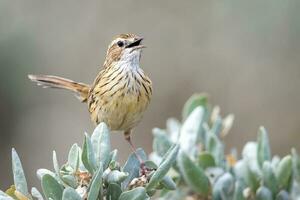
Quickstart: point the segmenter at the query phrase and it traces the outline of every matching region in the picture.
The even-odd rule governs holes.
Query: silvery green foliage
[[[233,200],[264,199],[300,199],[300,159],[295,149],[293,149],[291,154],[280,159],[277,155],[272,157],[267,130],[263,127],[259,127],[257,141],[249,142],[244,146],[241,155],[241,159],[237,157],[236,149],[226,155],[224,152],[224,143],[221,139],[227,135],[232,125],[234,117],[231,113],[223,119],[220,115],[220,108],[216,106],[212,110],[208,103],[207,96],[202,94],[194,94],[186,103],[183,110],[183,118],[181,122],[173,118],[167,120],[166,129],[161,129],[157,128],[153,129],[154,140],[153,141],[153,151],[150,155],[151,160],[155,162],[160,162],[162,157],[170,146],[176,144],[180,145],[179,153],[175,164],[168,174],[177,183],[177,187],[176,191],[169,191],[161,190],[159,197],[160,200],[175,199],[183,199],[187,197],[191,199]]]
[[[26,180],[20,159],[16,151],[12,149],[12,161],[14,181],[14,185],[5,192],[0,191],[0,200],[27,200],[36,199],[41,200],[45,199],[50,200],[79,200],[83,199],[92,200],[144,200],[149,199],[158,190],[174,190],[177,186],[170,177],[166,175],[176,160],[179,146],[175,144],[170,146],[166,150],[165,154],[161,154],[161,162],[157,165],[147,159],[147,156],[143,149],[138,149],[137,153],[145,162],[147,169],[146,173],[142,175],[139,161],[134,153],[131,154],[123,167],[116,161],[117,155],[117,150],[112,150],[110,142],[110,133],[107,127],[104,123],[100,123],[96,128],[90,137],[86,132],[82,149],[76,144],[71,146],[66,164],[60,165],[58,161],[58,157],[55,151],[53,153],[53,170],[41,169],[37,169],[37,175],[41,182],[42,192],[39,192],[34,186],[29,193]]]
[[[233,124],[234,116],[230,114],[223,118],[220,114],[220,108],[217,106],[212,109],[208,102],[207,96],[202,94],[195,94],[184,105],[181,122],[173,118],[167,120],[166,129],[153,128],[153,151],[148,157],[141,147],[136,152],[145,162],[147,173],[143,175],[140,170],[140,163],[135,154],[130,154],[123,167],[117,161],[118,150],[111,148],[110,133],[104,122],[98,125],[90,137],[86,132],[82,149],[77,143],[71,146],[66,163],[61,165],[57,159],[61,159],[54,150],[52,158],[54,170],[42,169],[37,169],[37,175],[41,182],[42,193],[34,187],[29,191],[20,159],[16,151],[12,149],[12,161],[14,184],[4,192],[0,191],[0,200],[30,200],[35,199],[42,200],[46,199],[51,200],[146,200],[156,198],[160,200],[181,200],[185,199],[194,200],[267,200],[275,199],[286,200],[291,199],[300,200],[300,158],[295,149],[292,149],[291,154],[284,157],[272,156],[267,131],[263,126],[259,128],[257,141],[251,141],[246,143],[239,158],[235,149],[226,154],[223,139],[228,133]]]

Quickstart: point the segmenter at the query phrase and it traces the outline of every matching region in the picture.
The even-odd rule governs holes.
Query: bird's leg
[[[145,166],[145,164],[142,158],[137,154],[136,149],[131,140],[131,139],[130,135],[131,131],[125,131],[124,134],[125,138],[129,144],[131,146],[132,150],[139,161],[140,162],[141,174],[144,175],[145,175],[147,170]]]

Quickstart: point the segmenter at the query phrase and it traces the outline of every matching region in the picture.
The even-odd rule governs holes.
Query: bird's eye
[[[122,41],[118,41],[117,44],[119,47],[123,47],[124,46],[124,42]]]

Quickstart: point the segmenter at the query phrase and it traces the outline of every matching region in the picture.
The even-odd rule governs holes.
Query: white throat
[[[137,71],[140,67],[140,62],[141,52],[140,50],[136,50],[132,52],[124,52],[124,53],[121,58],[118,62],[119,67],[124,68],[130,70]]]

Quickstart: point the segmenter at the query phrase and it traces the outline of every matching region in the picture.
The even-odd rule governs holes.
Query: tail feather
[[[90,91],[90,86],[86,84],[82,83],[78,83],[71,80],[56,76],[48,75],[28,75],[28,77],[31,81],[35,82],[40,86],[44,87],[45,88],[54,88],[65,89],[74,92],[79,99],[83,102],[86,102],[88,97],[89,89]]]

